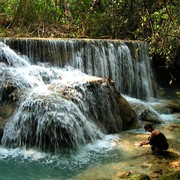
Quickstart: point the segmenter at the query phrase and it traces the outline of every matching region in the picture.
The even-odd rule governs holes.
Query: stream
[[[30,180],[70,180],[77,179],[78,175],[84,173],[84,172],[88,173],[88,169],[95,168],[93,167],[100,168],[109,164],[124,163],[133,160],[141,152],[137,144],[143,140],[142,138],[148,134],[141,128],[128,131],[113,135],[105,135],[102,140],[98,140],[94,143],[90,143],[83,147],[76,153],[59,155],[55,155],[34,150],[35,149],[22,149],[24,148],[8,149],[0,146],[0,180],[23,180],[25,179]],[[164,120],[166,124],[176,122],[174,123],[179,123],[176,115],[168,115],[162,114],[161,116]],[[180,140],[180,137],[178,133],[174,134],[171,132],[166,132],[167,138],[174,138],[175,134],[176,139]],[[141,151],[147,153],[150,148],[146,147]],[[139,137],[134,140],[135,134]],[[105,168],[104,172],[105,174],[107,170]],[[100,172],[103,173],[103,170]],[[161,127],[162,125],[158,125]]]

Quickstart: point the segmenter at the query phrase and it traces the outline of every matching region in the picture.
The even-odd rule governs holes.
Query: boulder
[[[161,103],[156,103],[153,105],[152,106],[157,112],[165,114],[179,113],[180,111],[180,105],[177,101],[171,100],[165,100],[163,101],[159,102]]]
[[[124,130],[130,129],[135,127],[137,122],[136,115],[126,100],[120,94],[116,89],[113,82],[108,79],[89,76],[85,78],[80,76],[78,80],[66,83],[64,80],[53,82],[42,89],[43,88],[29,88],[21,94],[21,98],[18,102],[19,106],[6,125],[4,129],[4,134],[2,140],[2,145],[8,147],[13,148],[23,146],[27,148],[34,147],[44,151],[48,151],[57,153],[60,152],[67,152],[76,150],[81,146],[101,138],[103,133],[108,134],[117,133]]]
[[[153,124],[159,124],[163,123],[163,122],[156,113],[150,110],[151,109],[146,109],[139,115],[139,119],[144,122],[149,122]]]
[[[163,121],[160,117],[157,111],[154,110],[151,106],[144,102],[139,100],[133,99],[128,99],[128,103],[129,103],[131,108],[136,112],[137,118],[139,122],[140,126],[141,126],[143,122],[149,122],[153,124],[159,124],[163,123]]]

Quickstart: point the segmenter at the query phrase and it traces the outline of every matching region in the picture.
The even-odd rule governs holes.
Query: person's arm
[[[142,142],[138,145],[141,146],[150,144],[149,140],[147,141]]]
[[[140,146],[146,145],[150,144],[150,139],[156,136],[160,133],[159,130],[154,130],[151,134],[149,138],[148,137],[148,141],[142,142],[138,145]]]

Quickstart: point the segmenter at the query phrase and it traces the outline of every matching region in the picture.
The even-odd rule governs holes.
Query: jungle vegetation
[[[164,72],[169,75],[165,78],[165,82],[170,85],[179,80],[180,64],[180,0],[0,0],[0,37],[27,37],[76,38],[104,38],[113,39],[140,40],[147,41],[149,45],[149,53],[154,65]]]

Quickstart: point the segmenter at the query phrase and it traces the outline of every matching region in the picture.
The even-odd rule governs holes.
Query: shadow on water
[[[165,158],[171,160],[179,158],[179,154],[175,152],[169,151],[162,151],[164,152],[160,152],[162,153],[156,156],[160,158],[161,156],[161,158]]]

